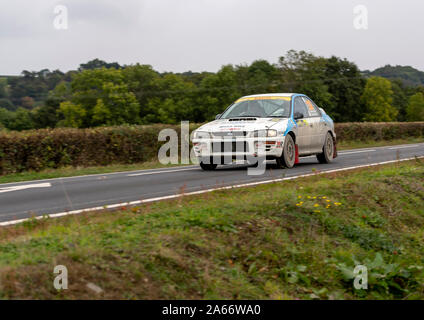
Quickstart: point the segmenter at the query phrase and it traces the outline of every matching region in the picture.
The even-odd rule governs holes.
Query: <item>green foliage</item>
[[[0,99],[8,97],[7,96],[7,84],[8,86],[7,79],[5,78],[0,78]]]
[[[334,56],[326,60],[325,73],[324,83],[328,86],[328,91],[331,95],[331,100],[328,105],[324,104],[321,106],[338,122],[360,121],[366,112],[365,107],[360,98],[364,90],[366,81],[362,76],[357,66],[353,63],[345,59],[341,59]]]
[[[365,121],[382,122],[386,122],[395,121],[397,116],[398,112],[392,105],[393,99],[393,94],[391,82],[389,80],[379,77],[372,77],[368,79],[368,80],[363,93],[361,97],[361,101],[365,104],[366,108],[366,113],[363,118]]]
[[[112,68],[116,69],[120,69],[121,67],[117,62],[109,63],[106,62],[102,60],[96,58],[86,63],[80,64],[79,71],[89,70],[100,69],[104,68],[108,69]]]
[[[422,277],[423,266],[413,264],[409,265],[403,266],[398,263],[389,263],[385,261],[382,253],[377,252],[373,258],[366,258],[361,262],[354,256],[343,259],[348,262],[341,262],[337,264],[337,266],[346,282],[346,287],[351,287],[353,279],[356,277],[353,271],[356,265],[363,265],[367,267],[368,290],[371,290],[373,298],[381,298],[388,295],[392,295],[396,298],[400,298],[412,292],[408,288],[418,286],[417,280]],[[361,296],[364,292],[357,291],[355,293]]]
[[[360,123],[336,123],[335,127],[338,142],[355,141],[373,141],[374,143],[380,141],[386,141],[409,138],[420,138],[424,137],[424,123],[420,122],[388,123],[371,123],[364,122]]]
[[[22,98],[26,97],[30,97],[36,102],[44,101],[47,96],[49,91],[54,89],[58,83],[65,79],[65,74],[58,70],[52,71],[45,69],[38,72],[23,71],[20,77],[8,77],[8,83],[10,87],[9,92],[9,98],[15,106],[22,106]]]
[[[418,92],[410,97],[409,102],[406,108],[406,117],[408,121],[424,121],[424,94],[420,92]]]
[[[58,126],[63,127],[78,128],[82,126],[86,113],[85,109],[80,105],[77,105],[70,102],[62,102],[60,105],[58,112],[60,114],[64,117],[64,120],[61,120],[58,124]]]
[[[10,100],[5,98],[0,98],[0,108],[2,108],[6,109],[10,111],[15,111],[16,109],[16,108]]]
[[[395,66],[387,65],[377,69],[372,72],[367,72],[368,75],[382,77],[393,80],[401,80],[405,85],[414,86],[420,85],[423,86],[424,84],[424,72],[418,70],[410,66]]]
[[[7,129],[20,131],[24,130],[28,130],[34,127],[34,124],[31,115],[29,111],[23,108],[17,108],[16,112],[12,112],[3,108],[0,108],[0,123]]]
[[[124,82],[124,77],[121,70],[101,68],[101,69],[86,70],[74,75],[71,84],[71,95],[70,102],[62,103],[60,109],[60,113],[64,115],[64,120],[59,123],[63,126],[80,127],[86,127],[102,125],[136,124],[140,122],[139,116],[140,108],[139,104],[134,94],[128,90],[128,85]]]
[[[409,97],[419,92],[424,93],[424,87],[410,87],[407,82],[391,76],[390,65],[375,73],[391,80],[392,85],[381,78],[372,78],[367,81],[366,77],[373,74],[368,71],[362,73],[354,63],[334,56],[327,58],[302,51],[290,50],[274,64],[264,60],[255,60],[251,64],[233,65],[224,65],[216,72],[159,73],[149,65],[135,64],[122,66],[115,62],[111,63],[96,59],[80,65],[78,70],[65,73],[45,69],[38,72],[23,71],[22,76],[0,78],[0,107],[14,112],[19,106],[29,110],[34,128],[53,128],[59,126],[77,126],[81,128],[110,125],[163,123],[175,124],[183,120],[200,123],[212,120],[240,96],[263,93],[288,92],[306,93],[337,122],[366,121],[406,121],[406,109]],[[60,109],[60,104],[66,101],[74,106],[67,105],[68,119]],[[396,67],[397,73],[398,69],[408,74],[416,72],[408,67]],[[72,113],[77,105],[80,112]],[[13,129],[4,124],[7,129]]]
[[[309,96],[320,106],[324,107],[330,105],[332,96],[328,91],[328,87],[324,80],[326,77],[326,66],[327,60],[322,57],[317,57],[304,51],[297,52],[291,49],[285,56],[280,58],[279,63],[283,79],[283,85],[284,91],[304,93]]]

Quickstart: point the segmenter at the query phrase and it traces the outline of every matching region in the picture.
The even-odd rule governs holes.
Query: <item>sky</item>
[[[0,75],[17,75],[23,70],[59,69],[63,71],[77,69],[79,65],[95,58],[122,64],[149,64],[159,71],[217,71],[223,64],[247,64],[258,59],[265,59],[274,63],[290,49],[303,50],[325,57],[335,55],[355,62],[361,70],[372,69],[386,65],[410,65],[424,71],[424,1],[412,0],[207,0],[0,0]],[[67,7],[68,29],[58,29],[54,26],[64,14],[54,10],[59,5]],[[354,11],[360,5],[367,10]]]

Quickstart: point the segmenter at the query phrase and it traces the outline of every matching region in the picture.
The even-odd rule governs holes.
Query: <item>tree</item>
[[[109,63],[106,62],[97,58],[96,58],[84,64],[80,64],[79,71],[89,70],[100,69],[104,68],[109,69],[111,68],[120,69],[121,67],[117,62]]]
[[[78,124],[79,127],[88,127],[98,125],[117,125],[127,123],[132,124],[136,124],[140,123],[140,106],[133,92],[130,92],[126,83],[122,70],[101,68],[103,69],[86,70],[74,75],[71,84],[71,94],[70,101],[73,105],[78,106],[85,111],[82,123]],[[109,118],[105,118],[104,110],[108,110]]]
[[[406,108],[406,117],[408,121],[424,121],[424,94],[420,92],[418,92],[410,97],[409,102]]]
[[[132,92],[128,92],[127,86],[123,84],[119,85],[111,83],[105,83],[103,86],[103,98],[97,100],[97,102],[93,109],[92,114],[91,125],[117,125],[129,123],[130,124],[136,124],[140,123],[140,119],[139,115],[140,111],[140,107],[135,96]]]
[[[67,101],[61,103],[59,108],[58,113],[62,115],[64,118],[63,120],[59,121],[58,126],[61,127],[66,127],[81,128],[83,124],[84,119],[86,115],[86,111],[85,110],[81,105],[77,105]]]
[[[21,106],[26,109],[32,109],[34,105],[34,99],[31,97],[25,96],[27,97],[22,97],[21,100]]]
[[[327,106],[333,105],[331,103],[332,95],[328,92],[329,88],[325,82],[326,76],[326,72],[327,60],[322,57],[317,57],[310,53],[303,51],[298,51],[290,50],[287,54],[279,59],[279,66],[281,74],[281,81],[280,90],[284,92],[294,92],[303,93],[307,95],[315,101],[320,106],[327,109],[326,111],[333,117],[334,110],[328,110]]]
[[[200,85],[199,92],[196,96],[197,101],[196,106],[193,111],[196,121],[213,120],[217,114],[222,113],[225,109],[227,107],[242,95],[241,89],[238,85],[236,69],[231,65],[225,65],[217,73],[206,76],[202,81]]]
[[[386,122],[395,121],[397,116],[398,112],[392,105],[393,99],[393,95],[392,86],[390,81],[384,78],[378,77],[371,77],[367,81],[361,100],[366,106],[366,113],[362,120],[368,121],[381,122]]]
[[[10,117],[8,125],[7,124],[8,129],[13,130],[19,131],[33,129],[34,125],[31,116],[30,111],[20,107],[21,108],[18,108],[16,112],[12,113],[12,116]]]
[[[34,123],[34,128],[38,129],[41,128],[54,128],[60,120],[64,120],[63,118],[63,114],[59,113],[58,111],[60,104],[70,98],[70,89],[69,83],[62,81],[52,90],[50,91],[46,100],[43,105],[38,107],[33,110],[32,116]]]
[[[177,123],[183,120],[194,120],[195,108],[198,106],[193,98],[196,94],[196,87],[192,82],[186,81],[179,75],[169,73],[161,77],[157,78],[152,82],[152,86],[156,88],[156,94],[149,98],[143,112],[144,117],[142,119],[143,123],[161,122],[162,123]]]
[[[0,78],[0,98],[7,98],[7,79],[5,78]]]
[[[8,99],[4,98],[0,98],[0,108],[2,108],[6,109],[10,111],[14,111],[16,110],[16,106],[14,106],[12,102]]]
[[[10,122],[12,121],[14,114],[14,113],[4,108],[0,108],[0,123],[2,127],[9,128]]]
[[[124,78],[124,81],[127,85],[130,92],[134,93],[135,96],[140,105],[140,117],[143,118],[147,116],[151,111],[148,107],[148,100],[161,95],[162,95],[161,90],[158,86],[160,85],[158,81],[160,78],[159,74],[149,65],[143,65],[137,64],[132,66],[128,66],[122,69],[122,74]]]
[[[327,87],[328,91],[331,95],[330,103],[328,105],[324,105],[326,111],[338,122],[359,121],[363,118],[365,111],[365,107],[360,98],[364,90],[366,81],[362,76],[358,67],[353,62],[333,56],[326,60],[324,75],[324,83]]]

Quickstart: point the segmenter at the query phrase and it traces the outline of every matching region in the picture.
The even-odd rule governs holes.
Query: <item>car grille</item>
[[[226,131],[222,132],[214,132],[211,134],[215,137],[243,137],[247,135],[249,133],[246,131]]]
[[[233,153],[238,152],[247,152],[249,151],[249,147],[247,142],[245,141],[235,141],[227,142],[224,141],[220,142],[213,142],[212,145],[212,152],[229,152]]]

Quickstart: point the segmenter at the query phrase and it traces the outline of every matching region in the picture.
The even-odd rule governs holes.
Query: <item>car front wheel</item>
[[[276,159],[277,165],[278,167],[283,168],[291,168],[294,166],[296,157],[296,150],[294,141],[290,134],[288,134],[285,139],[284,144],[282,156]]]

